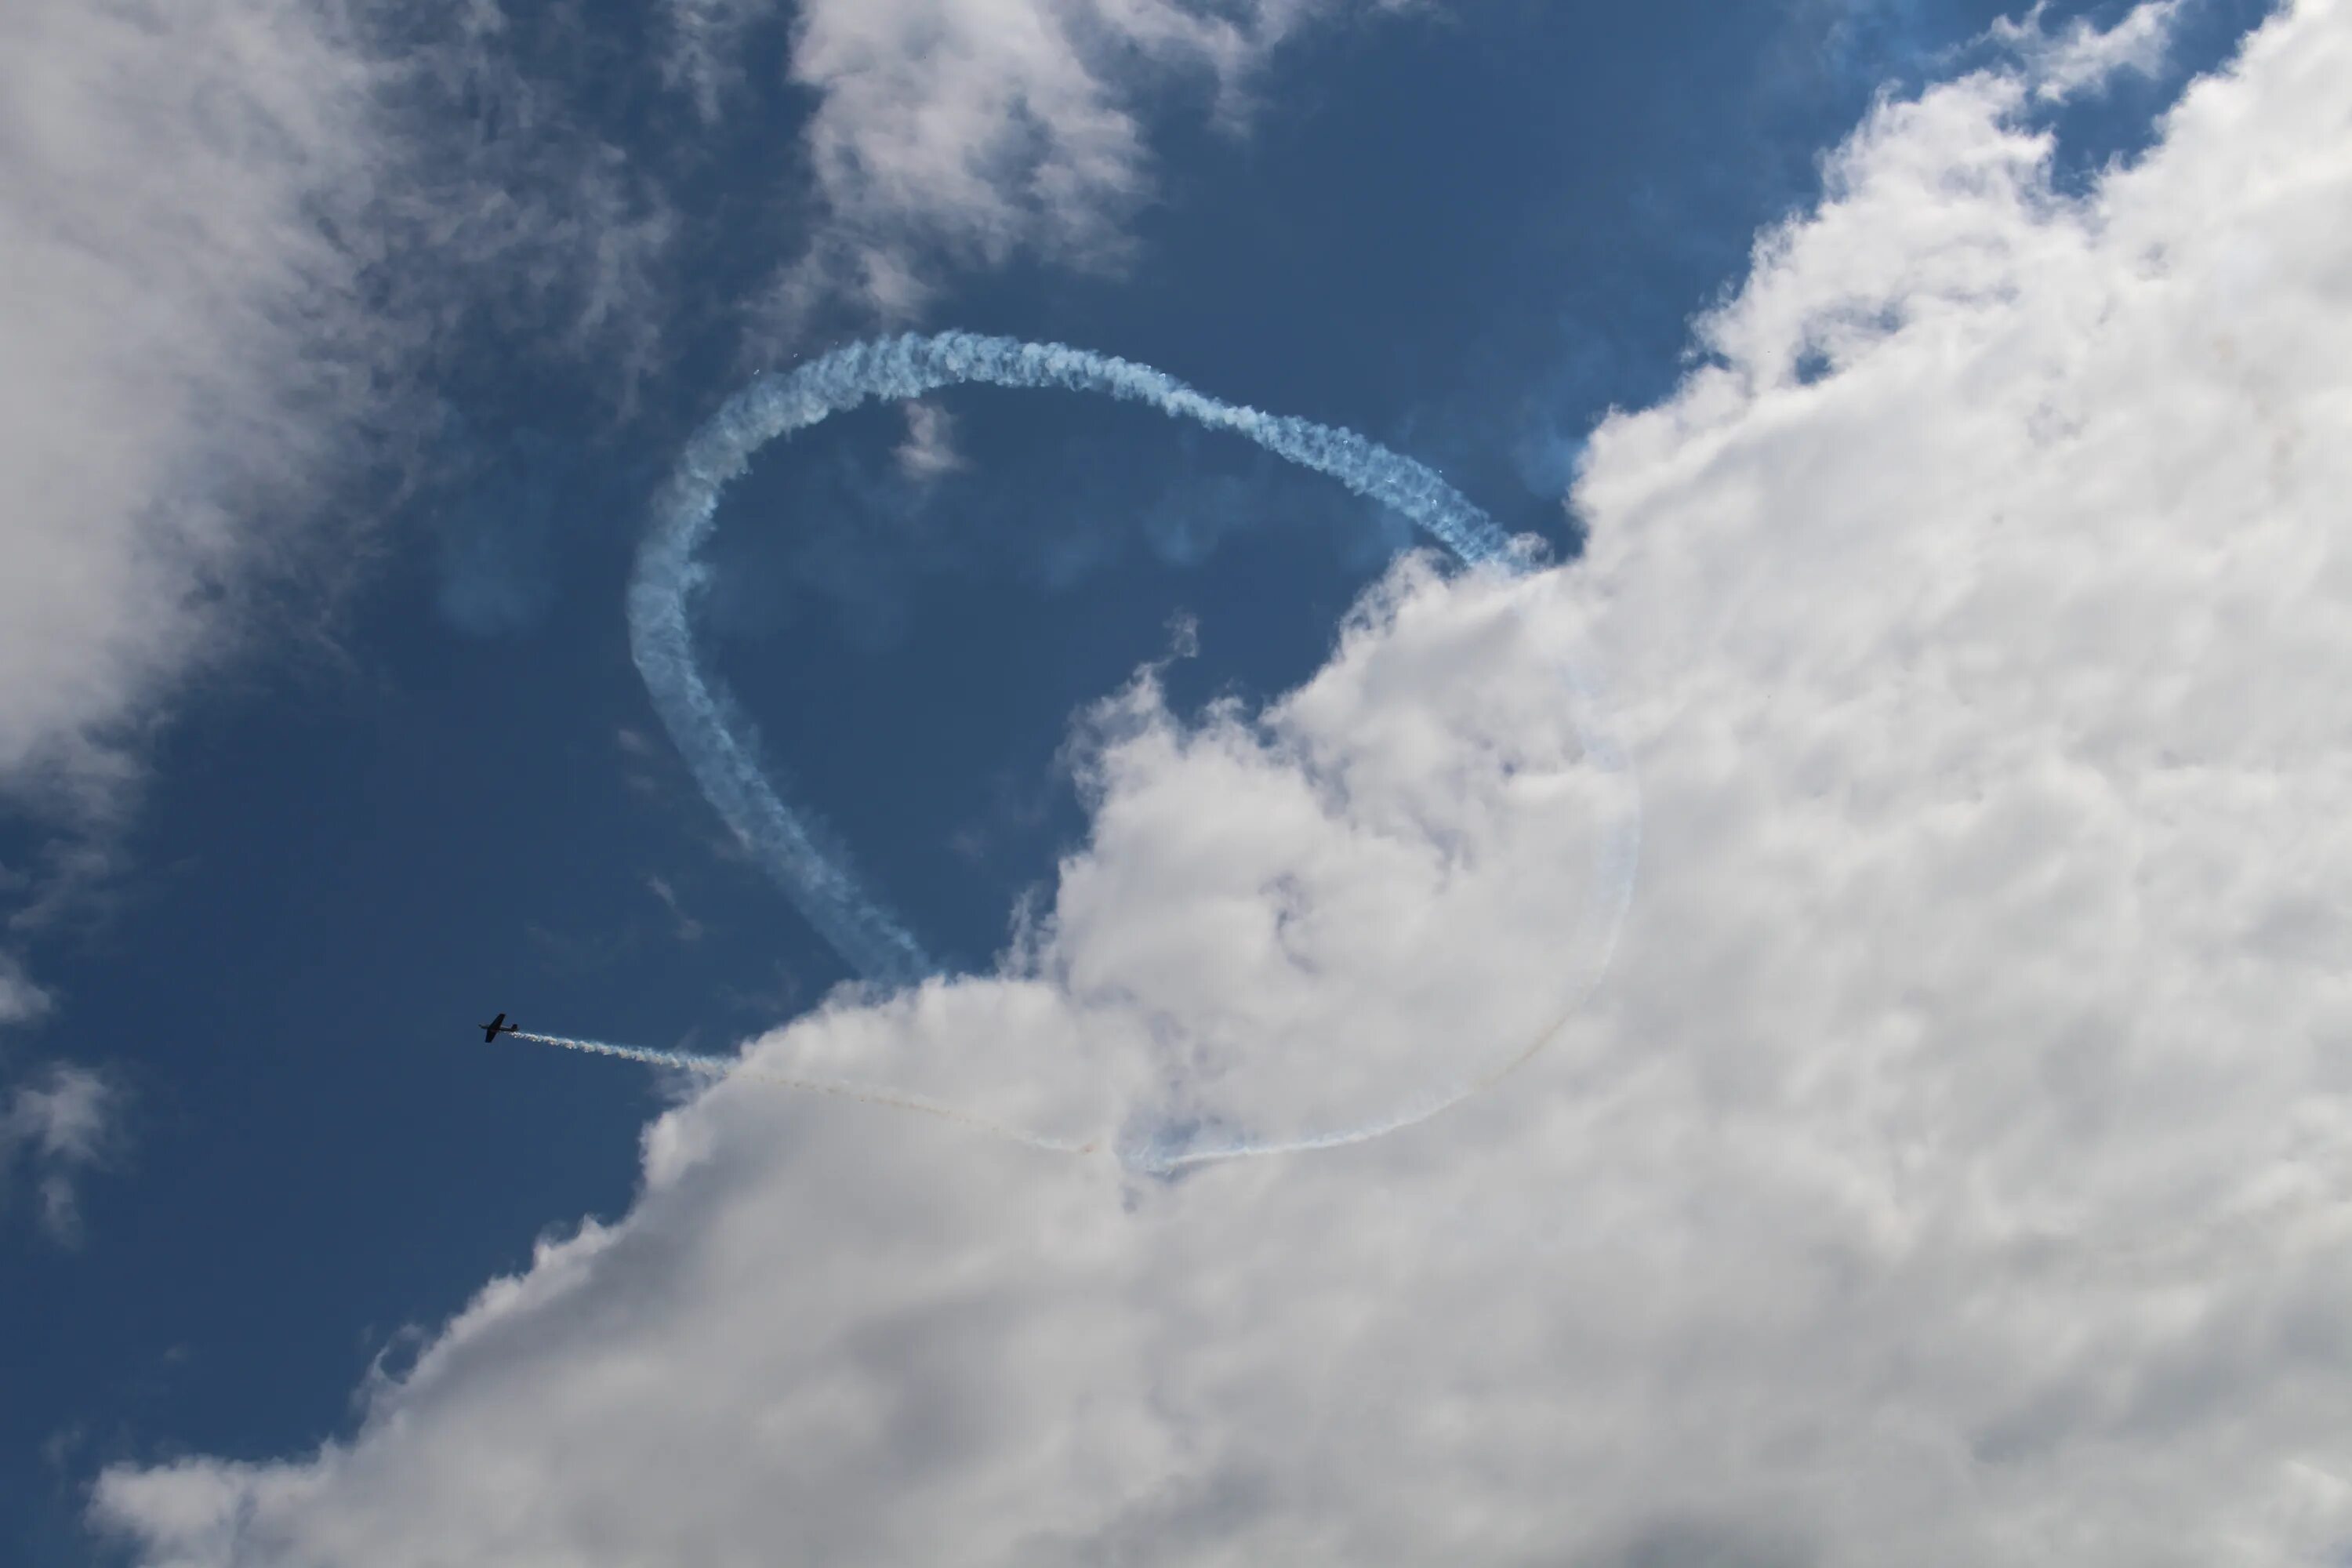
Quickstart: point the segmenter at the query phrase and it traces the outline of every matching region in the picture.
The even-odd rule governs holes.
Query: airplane
[[[518,1026],[505,1022],[506,1016],[502,1010],[489,1023],[480,1026],[484,1031],[486,1043],[492,1043],[499,1033],[518,1033]]]

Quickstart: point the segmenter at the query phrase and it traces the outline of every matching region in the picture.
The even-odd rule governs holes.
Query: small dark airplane
[[[478,1026],[484,1030],[485,1043],[492,1043],[499,1033],[518,1033],[517,1026],[505,1022],[506,1015],[501,1011],[488,1023]]]

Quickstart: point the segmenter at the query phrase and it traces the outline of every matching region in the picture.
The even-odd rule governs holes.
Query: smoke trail
[[[1392,509],[1427,531],[1466,564],[1506,564],[1514,560],[1508,540],[1486,515],[1430,469],[1349,431],[1224,403],[1150,367],[1068,347],[957,333],[888,339],[838,350],[784,374],[763,374],[724,405],[694,436],[655,505],[653,528],[640,552],[628,599],[632,651],[660,717],[707,795],[742,844],[782,886],[803,914],[852,966],[877,983],[903,987],[937,972],[920,943],[860,878],[845,850],[825,842],[810,812],[787,803],[768,776],[730,700],[696,658],[689,619],[692,597],[709,577],[697,554],[713,530],[719,496],[761,447],[872,399],[903,400],[961,383],[1096,393],[1235,434]]]
[[[1062,345],[954,332],[884,339],[836,350],[788,373],[761,374],[697,430],[657,499],[627,596],[631,649],[657,712],[709,799],[748,851],[773,876],[810,923],[861,973],[884,986],[908,987],[938,972],[920,942],[860,877],[845,848],[829,842],[812,812],[788,802],[759,762],[757,743],[726,692],[698,663],[690,622],[691,604],[710,575],[698,554],[713,530],[719,497],[762,446],[871,400],[907,400],[962,383],[1089,393],[1146,405],[1211,429],[1229,431],[1406,517],[1467,565],[1517,572],[1522,563],[1507,535],[1432,469],[1350,431],[1219,401],[1150,366]],[[1639,842],[1639,798],[1623,759],[1603,731],[1582,680],[1563,669],[1585,758],[1622,784],[1596,858],[1594,887],[1573,952],[1580,954],[1561,1020],[1579,1005],[1607,965],[1630,899]],[[1164,1173],[1217,1159],[1339,1146],[1423,1121],[1530,1058],[1558,1028],[1554,1025],[1489,1077],[1381,1123],[1276,1142],[1237,1140],[1212,1148],[1168,1146],[1164,1131],[1127,1142],[1120,1154],[1132,1167]],[[979,1118],[910,1096],[808,1082],[803,1086],[984,1125]],[[698,1071],[723,1070],[712,1060],[538,1036],[531,1038]],[[998,1128],[1023,1142],[1048,1147],[1027,1134]]]
[[[781,1087],[925,1114],[967,1126],[1045,1152],[1059,1153],[1089,1153],[1099,1148],[1099,1140],[1058,1140],[986,1118],[964,1109],[926,1097],[843,1081],[778,1073],[750,1068],[734,1058],[518,1031],[515,1039],[635,1061],[713,1078],[738,1076]]]

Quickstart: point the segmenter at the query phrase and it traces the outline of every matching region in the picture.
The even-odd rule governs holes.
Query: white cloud
[[[903,476],[913,483],[924,483],[965,468],[965,461],[956,445],[952,415],[936,404],[917,400],[903,405],[906,434],[893,454]]]
[[[48,805],[105,805],[134,764],[137,732],[187,672],[240,637],[251,586],[312,562],[366,510],[323,503],[348,463],[406,422],[409,363],[453,327],[506,307],[539,310],[553,335],[641,355],[647,271],[667,221],[607,151],[586,142],[503,57],[494,6],[390,13],[320,0],[21,0],[0,18],[0,787]],[[462,106],[487,102],[522,131],[480,132]]]
[[[318,6],[206,1],[173,6],[30,0],[8,9],[0,52],[0,304],[9,352],[0,361],[0,472],[8,482],[0,591],[0,778],[16,784],[43,763],[91,782],[121,768],[101,742],[119,736],[216,628],[207,605],[251,554],[268,554],[287,520],[275,507],[314,485],[333,441],[331,415],[351,409],[350,363],[336,342],[353,266],[318,229],[306,206],[327,192],[373,179],[364,68]]]
[[[1208,81],[1222,117],[1235,118],[1253,72],[1319,7],[1317,0],[1249,0],[1214,6],[1186,0],[815,0],[800,7],[792,29],[790,79],[817,95],[804,143],[822,224],[805,257],[786,275],[781,306],[794,321],[843,296],[891,321],[919,314],[941,266],[999,266],[1021,253],[1082,267],[1115,266],[1126,254],[1125,223],[1150,191],[1150,157],[1137,100],[1174,78]],[[740,81],[739,46],[747,30],[773,11],[767,0],[670,0],[674,44],[668,68],[713,117]]]
[[[81,1225],[76,1180],[85,1171],[104,1162],[120,1139],[121,1094],[105,1077],[90,1069],[60,1063],[12,1089],[0,1114],[0,1192],[14,1176],[20,1159],[28,1166],[37,1183],[40,1225],[56,1239],[69,1244],[79,1239]]]
[[[46,1014],[52,1005],[52,997],[26,975],[20,958],[0,949],[0,1027],[28,1022]]]
[[[624,384],[659,324],[648,279],[668,226],[614,155],[581,137],[502,55],[496,7],[469,3],[435,13],[310,0],[22,0],[0,9],[0,808],[39,819],[28,869],[0,868],[11,929],[33,932],[101,888],[117,868],[108,843],[138,775],[142,739],[191,676],[288,617],[256,602],[295,582],[306,602],[331,596],[368,509],[330,502],[359,457],[402,461],[404,434],[425,411],[408,373],[450,328],[530,312],[573,349],[618,352]],[[95,1072],[58,1066],[6,1091],[0,1104],[0,1184],[25,1176],[43,1229],[68,1244],[80,1235],[78,1180],[109,1153],[120,1096]],[[53,1005],[12,952],[0,951],[0,1026],[31,1021]],[[456,107],[494,104],[524,131],[493,135]],[[324,618],[310,602],[293,613],[310,627]]]
[[[655,275],[671,227],[666,207],[617,154],[578,129],[558,96],[520,71],[488,0],[416,5],[341,0],[25,0],[0,9],[0,808],[32,835],[26,864],[0,873],[11,928],[31,933],[103,895],[123,869],[115,834],[139,795],[144,742],[202,672],[247,656],[331,640],[342,596],[374,556],[362,542],[396,502],[442,416],[417,373],[520,322],[533,347],[603,360],[618,400],[654,355],[661,324]],[[0,973],[0,1023],[31,994],[15,968]]]
[[[741,58],[748,37],[775,12],[772,0],[666,0],[669,43],[661,63],[666,82],[690,94],[705,124],[716,123],[725,112],[730,100],[747,85]]]
[[[2051,188],[2047,142],[2019,127],[2037,77],[1986,73],[1881,109],[1836,161],[1823,209],[1768,239],[1747,289],[1704,330],[1715,355],[1664,405],[1597,431],[1578,489],[1591,553],[1502,616],[1496,589],[1400,578],[1392,605],[1269,723],[1175,728],[1142,693],[1109,713],[1094,847],[1068,868],[1034,973],[809,1021],[758,1047],[764,1062],[886,1059],[1010,1112],[1097,1119],[1182,1045],[1210,1047],[1207,1096],[1297,1112],[1363,1049],[1395,1069],[1336,1085],[1348,1111],[1509,1038],[1575,894],[1577,812],[1519,798],[1583,777],[1546,708],[1554,635],[1607,650],[1612,700],[1648,800],[1643,884],[1610,984],[1538,1066],[1416,1133],[1319,1158],[1214,1168],[1166,1186],[925,1122],[730,1081],[653,1125],[639,1203],[488,1288],[343,1441],[278,1465],[191,1459],[104,1477],[96,1510],[151,1563],[1265,1563],[2262,1564],[2321,1562],[2352,1538],[2352,1373],[2339,1305],[2352,1283],[2345,888],[2352,885],[2352,582],[2334,544],[2352,452],[2335,434],[2352,407],[2352,12],[2307,3],[2265,24],[2237,70],[2193,88],[2147,158],[2072,202]]]
[[[2045,101],[2058,101],[2081,92],[2095,90],[2126,68],[2146,75],[2162,67],[2180,0],[2150,0],[2129,13],[2115,26],[2102,30],[2087,18],[2076,17],[2060,34],[2051,34],[2043,23],[2047,0],[2041,0],[2024,21],[1996,19],[1990,36],[2017,50],[2034,70],[2036,96]]]

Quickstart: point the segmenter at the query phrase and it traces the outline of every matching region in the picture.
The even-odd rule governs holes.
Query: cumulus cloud
[[[1420,1131],[1321,1157],[1212,1167],[1170,1184],[733,1079],[652,1125],[638,1202],[489,1286],[341,1440],[276,1464],[190,1458],[104,1476],[95,1514],[154,1564],[478,1561],[992,1563],[1251,1562],[2084,1565],[2324,1562],[2352,1541],[2346,1068],[2351,583],[2334,544],[2352,452],[2332,437],[2352,395],[2352,14],[2306,3],[2267,21],[2231,69],[2190,89],[2146,157],[2065,196],[2030,116],[2045,68],[1985,71],[1880,109],[1832,161],[1822,207],[1764,238],[1746,288],[1702,327],[1708,357],[1666,402],[1595,431],[1573,499],[1591,532],[1585,559],[1516,589],[1400,570],[1319,678],[1268,713],[1177,723],[1139,687],[1097,717],[1095,836],[1008,972],[878,1007],[837,1006],[753,1047],[759,1064],[886,1061],[1012,1114],[1086,1121],[1197,1085],[1204,1120],[1342,1108],[1472,1068],[1524,1024],[1579,891],[1583,761],[1544,713],[1558,646],[1601,649],[1615,721],[1643,774],[1648,825],[1643,889],[1611,980],[1534,1066]]]
[[[1236,117],[1254,72],[1320,6],[1318,0],[1252,0],[1213,6],[1192,0],[817,0],[799,7],[791,29],[789,79],[816,95],[803,143],[822,223],[805,256],[785,276],[780,303],[788,321],[799,321],[841,298],[893,323],[915,317],[931,293],[940,265],[996,266],[1024,253],[1084,268],[1115,265],[1126,255],[1125,222],[1150,193],[1150,157],[1138,102],[1172,79],[1206,81],[1222,117]],[[740,47],[748,32],[773,14],[772,0],[670,0],[673,44],[667,68],[713,119],[741,83]]]
[[[69,1245],[80,1239],[81,1223],[76,1181],[88,1169],[104,1163],[118,1142],[121,1095],[110,1079],[92,1069],[60,1063],[14,1088],[0,1112],[0,1194],[15,1179],[20,1163],[29,1170],[37,1194],[39,1225],[55,1239]]]

